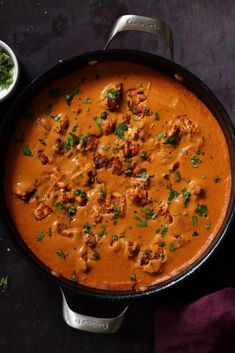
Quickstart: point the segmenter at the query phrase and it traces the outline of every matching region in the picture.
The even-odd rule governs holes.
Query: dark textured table
[[[0,119],[4,115],[24,86],[41,73],[61,60],[77,54],[103,48],[113,22],[118,16],[130,13],[155,17],[170,23],[175,35],[175,60],[193,72],[200,78],[218,95],[234,122],[235,98],[234,82],[235,72],[235,50],[234,46],[235,30],[235,6],[233,0],[213,0],[209,1],[201,0],[124,1],[94,0],[81,1],[71,0],[44,0],[40,1],[28,0],[0,0],[0,39],[6,42],[14,49],[21,66],[21,82],[13,97],[0,105]],[[0,276],[9,275],[9,289],[4,293],[0,293],[0,352],[15,353],[23,353],[39,352],[48,353],[77,352],[81,353],[90,352],[152,352],[154,347],[153,332],[153,310],[157,301],[170,301],[182,299],[191,300],[211,291],[228,286],[235,286],[235,233],[231,231],[222,246],[205,267],[179,287],[170,291],[165,295],[134,303],[130,308],[123,327],[117,334],[109,336],[95,335],[77,331],[66,326],[61,316],[61,298],[59,290],[55,284],[39,273],[24,259],[20,256],[0,228]],[[167,56],[167,51],[160,41],[149,35],[140,33],[126,33],[120,35],[111,46],[132,48],[149,51]]]

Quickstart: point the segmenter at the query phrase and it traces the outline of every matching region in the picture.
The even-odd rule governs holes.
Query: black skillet
[[[171,30],[166,24],[158,20],[146,17],[131,15],[127,15],[119,18],[114,25],[105,50],[86,53],[66,60],[50,69],[30,83],[17,99],[2,123],[0,134],[0,170],[4,172],[4,161],[8,144],[16,121],[20,114],[30,100],[43,88],[55,80],[83,67],[92,61],[123,60],[143,64],[157,69],[166,74],[179,80],[197,96],[206,105],[216,118],[225,136],[229,148],[232,176],[232,184],[230,200],[223,224],[215,238],[198,260],[177,275],[161,283],[151,286],[144,292],[124,291],[114,291],[94,289],[77,284],[60,277],[55,277],[52,273],[28,248],[18,233],[7,209],[4,197],[2,178],[0,185],[0,220],[7,236],[11,238],[23,255],[44,273],[57,282],[61,289],[63,302],[63,316],[67,324],[78,329],[98,333],[112,333],[118,331],[129,303],[138,298],[146,298],[163,292],[188,278],[198,269],[202,267],[220,245],[230,228],[234,217],[235,185],[235,134],[233,125],[223,106],[212,91],[200,80],[190,72],[173,61],[173,39]],[[171,60],[155,55],[146,52],[120,49],[106,50],[113,37],[119,32],[131,30],[146,32],[162,36],[170,49]],[[111,306],[117,310],[122,306],[126,308],[117,316],[110,318],[99,318],[80,314],[70,309],[65,298],[64,292],[69,292],[79,299],[88,300],[96,305],[101,302],[104,309]]]

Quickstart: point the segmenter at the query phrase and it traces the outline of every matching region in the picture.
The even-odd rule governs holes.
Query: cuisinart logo
[[[101,328],[106,330],[110,328],[109,327],[108,323],[97,322],[93,320],[86,319],[80,318],[76,318],[75,321],[78,325],[87,325],[94,328]]]
[[[127,20],[127,24],[133,26],[137,27],[138,28],[142,28],[151,29],[159,31],[160,29],[159,25],[155,23],[144,23],[139,20],[134,18],[131,18]]]

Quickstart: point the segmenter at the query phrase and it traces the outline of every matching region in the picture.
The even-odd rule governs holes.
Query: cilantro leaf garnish
[[[168,198],[168,202],[171,202],[178,197],[179,193],[177,191],[173,190],[172,191],[171,189],[170,194]]]
[[[114,131],[115,135],[116,135],[121,139],[125,138],[124,137],[124,132],[129,128],[122,122],[120,123],[118,123],[115,129],[115,133]]]
[[[196,209],[195,211],[199,216],[200,217],[204,217],[202,216],[206,217],[208,212],[208,209],[206,205],[202,204],[198,204]]]
[[[25,156],[32,157],[33,155],[32,151],[29,149],[28,145],[24,145],[23,148],[23,153]]]

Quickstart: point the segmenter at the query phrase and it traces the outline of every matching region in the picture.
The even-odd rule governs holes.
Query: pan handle
[[[120,32],[125,31],[137,31],[150,33],[163,38],[168,46],[171,60],[173,60],[174,55],[174,51],[173,34],[171,29],[168,24],[159,20],[154,18],[146,17],[135,15],[123,15],[117,19],[113,26],[106,45],[104,49],[106,50],[114,37]]]
[[[62,312],[64,320],[69,326],[79,330],[95,333],[104,333],[108,334],[117,332],[119,329],[124,319],[125,314],[128,308],[127,305],[120,315],[112,318],[99,318],[85,315],[75,312],[69,307],[64,294],[63,290],[60,288],[62,295]]]

